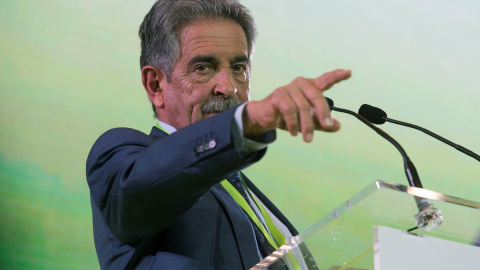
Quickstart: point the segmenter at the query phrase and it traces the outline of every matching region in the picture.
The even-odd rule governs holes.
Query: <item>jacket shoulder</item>
[[[137,147],[142,148],[147,147],[155,141],[151,137],[144,133],[134,129],[121,127],[111,129],[102,134],[95,142],[92,147],[88,155],[87,160],[87,175],[89,168],[107,155],[114,152],[118,149],[124,147]]]

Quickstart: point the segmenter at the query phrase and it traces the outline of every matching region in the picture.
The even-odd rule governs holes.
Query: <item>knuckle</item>
[[[284,111],[286,111],[284,112],[290,115],[295,115],[296,113],[296,108],[295,108],[291,106],[286,106]]]
[[[317,100],[317,99],[322,100],[324,99],[323,93],[320,91],[316,91],[311,94],[311,98]]]
[[[306,133],[310,133],[314,131],[314,127],[311,125],[306,126],[304,127],[304,131],[302,132]]]
[[[275,89],[273,93],[273,95],[277,97],[280,96],[285,95],[286,91],[285,87],[281,87],[276,89]]]
[[[312,120],[311,122],[311,118],[307,118],[309,119],[302,119],[302,129],[304,129],[306,131],[310,131],[314,130],[314,124]]]
[[[298,109],[301,111],[306,111],[310,112],[311,108],[312,107],[308,104],[302,104],[298,106]]]
[[[280,103],[279,108],[282,113],[289,115],[295,114],[297,109],[289,104],[285,103]]]
[[[329,83],[325,81],[321,81],[317,83],[317,87],[321,89],[323,89],[327,88],[329,84],[327,84]]]
[[[296,84],[301,83],[307,80],[306,79],[306,78],[301,76],[297,77],[296,77],[293,82],[298,83]]]
[[[329,84],[331,83],[335,80],[335,76],[331,73],[327,73],[317,78],[316,81],[317,85],[324,84]]]

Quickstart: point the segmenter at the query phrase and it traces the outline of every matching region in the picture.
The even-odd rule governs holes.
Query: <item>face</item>
[[[243,29],[235,21],[215,19],[196,22],[188,25],[182,30],[180,38],[181,44],[181,56],[174,67],[170,82],[163,81],[162,88],[163,107],[159,113],[159,119],[178,129],[190,124],[201,120],[239,104],[249,100],[249,77],[250,73],[247,41]]]

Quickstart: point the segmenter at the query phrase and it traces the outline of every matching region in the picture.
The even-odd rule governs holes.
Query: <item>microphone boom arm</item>
[[[381,129],[372,124],[372,123],[361,115],[349,110],[334,107],[333,100],[326,98],[327,101],[331,110],[333,110],[352,115],[364,123],[372,129],[378,134],[394,145],[401,154],[403,158],[405,171],[410,186],[418,188],[423,188],[416,169],[406,153],[399,143],[394,140],[394,139]],[[419,211],[415,216],[417,227],[411,228],[409,231],[419,228],[425,231],[428,231],[434,229],[443,223],[443,218],[440,211],[431,204],[428,199],[418,196],[414,196],[417,207]]]
[[[430,131],[422,127],[412,124],[392,119],[386,117],[382,117],[385,121],[400,125],[405,126],[419,130],[445,143],[459,151],[477,160],[478,161],[480,161],[480,156],[472,151],[460,145],[454,143]]]
[[[329,107],[333,110],[345,113],[352,115],[364,123],[372,129],[378,134],[387,140],[394,145],[403,157],[405,172],[410,185],[410,186],[414,187],[423,188],[423,186],[421,182],[418,174],[415,167],[404,150],[401,145],[390,136],[381,129],[377,127],[360,115],[352,111],[332,106]]]

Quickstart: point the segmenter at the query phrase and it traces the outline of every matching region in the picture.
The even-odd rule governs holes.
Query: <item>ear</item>
[[[160,109],[164,108],[164,91],[166,87],[167,78],[163,71],[160,70],[152,66],[148,65],[143,67],[141,71],[142,81],[144,87],[151,102],[152,102],[156,109]]]

